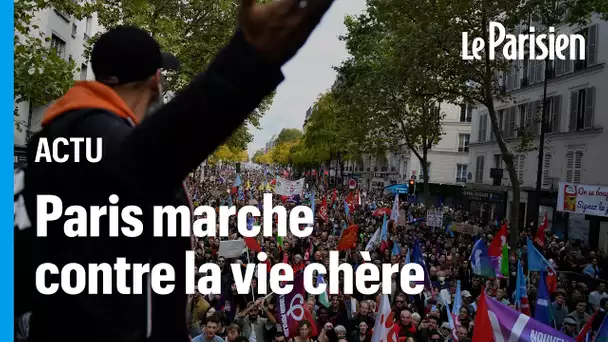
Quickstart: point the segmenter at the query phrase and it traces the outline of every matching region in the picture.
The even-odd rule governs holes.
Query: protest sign
[[[455,222],[451,224],[453,225],[452,226],[451,230],[458,233],[471,235],[475,235],[479,232],[480,228],[478,226],[466,223],[464,223]]]
[[[442,227],[443,225],[443,210],[428,210],[427,213],[426,226],[431,227]]]
[[[242,240],[234,240],[220,241],[220,245],[218,253],[218,256],[229,258],[236,258],[240,257],[243,253],[243,249],[245,248],[245,241],[241,239]]]
[[[557,211],[581,214],[608,217],[608,186],[591,185],[577,184],[561,182],[559,185],[557,204]]]
[[[279,195],[286,196],[300,195],[303,190],[304,180],[306,179],[302,178],[294,181],[285,179],[277,176],[276,183],[275,193]]]

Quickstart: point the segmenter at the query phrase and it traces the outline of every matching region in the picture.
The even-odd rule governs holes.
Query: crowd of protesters
[[[414,342],[469,341],[473,335],[477,302],[482,291],[499,301],[513,307],[518,258],[525,259],[527,239],[533,232],[525,230],[520,232],[517,250],[509,253],[509,277],[491,279],[481,278],[473,272],[469,261],[474,242],[483,238],[489,245],[499,228],[495,222],[482,222],[464,211],[453,208],[443,208],[453,221],[469,223],[480,228],[474,235],[454,233],[446,230],[426,227],[423,219],[428,208],[420,204],[401,202],[401,209],[405,209],[415,219],[403,224],[389,223],[388,235],[391,245],[383,248],[375,244],[371,250],[373,263],[405,264],[409,248],[416,239],[420,244],[431,281],[432,291],[427,288],[418,296],[406,295],[399,286],[395,274],[390,298],[394,322],[394,333],[398,341]],[[188,327],[192,341],[239,341],[262,342],[271,341],[370,342],[374,328],[380,295],[345,294],[329,296],[329,303],[322,302],[319,296],[308,296],[307,303],[314,319],[300,321],[297,335],[283,332],[279,320],[275,295],[257,294],[255,277],[249,295],[237,294],[229,264],[249,262],[246,254],[235,260],[218,256],[220,242],[217,238],[196,240],[197,267],[204,263],[217,263],[222,270],[222,293],[214,295],[195,294],[188,301]],[[376,208],[392,208],[393,196],[380,193],[374,194],[358,191],[361,200],[347,218],[343,202],[351,191],[348,187],[330,184],[322,178],[307,178],[306,188],[300,199],[291,202],[275,195],[275,204],[282,204],[289,208],[306,202],[314,190],[318,203],[323,196],[327,202],[327,222],[316,215],[313,234],[307,238],[285,237],[281,242],[276,238],[262,238],[261,247],[268,254],[270,263],[287,262],[297,271],[313,261],[328,264],[329,251],[336,250],[341,230],[350,222],[359,226],[356,248],[340,252],[340,261],[356,267],[363,262],[359,251],[369,250],[369,240],[383,222],[383,218],[372,215]],[[604,251],[592,251],[580,241],[562,241],[547,231],[545,248],[540,250],[558,272],[557,281],[551,292],[552,327],[574,338],[592,320],[591,335],[599,328],[608,309],[608,293],[603,279],[608,279]],[[238,207],[262,198],[262,193],[271,192],[270,182],[275,178],[262,169],[248,170],[240,174],[241,182],[238,191],[234,191],[235,173],[232,168],[205,172],[204,177],[194,173],[187,182],[195,205],[219,205],[232,203]],[[528,302],[533,313],[539,273],[530,272],[528,282]],[[461,303],[455,315],[456,324],[449,324],[447,306],[455,304],[457,280],[460,284]],[[235,218],[230,221],[231,239],[239,239]],[[394,243],[401,247],[397,252]]]

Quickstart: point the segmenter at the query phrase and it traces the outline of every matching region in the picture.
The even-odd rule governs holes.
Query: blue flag
[[[398,242],[394,242],[393,246],[392,253],[393,256],[397,256],[400,255],[400,247]]]
[[[232,195],[228,195],[228,196],[227,200],[228,204],[229,207],[233,206]]]
[[[239,174],[236,174],[236,176],[235,181],[233,186],[238,187],[240,187],[242,183],[241,179]]]
[[[483,239],[479,239],[475,244],[472,250],[470,260],[473,273],[482,277],[492,278],[496,276],[496,274],[488,253],[487,247]]]
[[[418,264],[423,268],[424,272],[424,287],[430,291],[432,291],[433,290],[428,271],[426,267],[420,246],[418,240],[416,240],[418,239],[414,240],[412,254],[413,262]]]
[[[410,251],[408,247],[406,254],[406,256],[405,263],[408,264],[411,262],[410,257]]]
[[[347,203],[345,199],[344,202],[344,207],[346,216],[349,221],[350,221],[350,215],[348,203]]]
[[[249,216],[251,217],[248,217],[247,222],[247,228],[248,230],[252,230],[253,229],[253,225],[255,220],[253,216]]]
[[[537,271],[546,270],[546,266],[552,268],[550,264],[546,259],[535,247],[530,239],[528,237],[527,241],[527,245],[528,267],[528,271]]]
[[[594,342],[608,342],[608,315],[606,315],[598,330],[595,335],[595,338]],[[589,336],[589,334],[586,335]]]
[[[381,229],[381,237],[380,241],[383,241],[388,242],[388,233],[387,228],[388,230],[387,222],[387,218],[386,214],[384,214],[383,219],[383,223]]]
[[[545,274],[544,270],[540,270],[540,277],[538,285],[537,296],[534,315],[534,319],[545,324],[550,325],[551,320],[550,307],[549,309],[550,302],[550,298],[548,289],[546,283],[545,278]]]
[[[458,315],[461,307],[462,306],[461,289],[461,284],[459,279],[457,282],[456,292],[454,298],[454,304],[452,312],[453,313],[456,315]]]

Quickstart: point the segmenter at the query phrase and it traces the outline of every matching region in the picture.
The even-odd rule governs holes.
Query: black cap
[[[97,81],[110,85],[117,85],[146,80],[155,74],[158,69],[173,70],[178,70],[180,66],[176,57],[170,54],[161,52],[159,45],[150,34],[143,30],[132,26],[118,26],[101,35],[94,45],[91,54],[91,65]]]

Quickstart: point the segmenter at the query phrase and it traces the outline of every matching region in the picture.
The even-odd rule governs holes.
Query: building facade
[[[429,176],[429,182],[432,186],[432,203],[454,204],[452,200],[456,194],[450,196],[450,187],[462,188],[465,184],[469,165],[469,144],[471,131],[472,109],[448,104],[442,104],[442,111],[445,115],[442,124],[443,134],[439,142],[428,152]],[[423,201],[422,188],[423,176],[422,165],[414,152],[402,147],[400,151],[387,153],[381,156],[364,155],[359,162],[347,162],[344,175],[360,179],[361,186],[369,191],[379,190],[392,184],[406,183],[413,176],[417,181],[418,200]]]
[[[557,194],[559,182],[586,184],[608,185],[608,160],[606,150],[608,135],[602,128],[608,124],[606,112],[608,105],[608,73],[605,68],[608,57],[608,22],[596,18],[586,27],[572,27],[563,25],[556,28],[561,33],[581,33],[586,39],[586,59],[581,61],[570,59],[545,62],[531,61],[518,61],[512,72],[503,76],[503,89],[511,95],[512,101],[495,104],[499,126],[508,145],[515,152],[520,144],[520,131],[532,132],[534,151],[514,155],[514,164],[521,188],[521,197],[519,215],[520,225],[529,225],[537,211],[532,206],[535,201],[539,138],[545,76],[545,68],[549,67],[547,81],[545,135],[539,218],[547,216],[551,228],[557,235],[590,242],[589,234],[598,237],[601,225],[608,246],[608,222],[585,215],[556,213]],[[487,107],[478,107],[473,112],[471,144],[469,151],[468,184],[465,193],[473,213],[490,220],[509,216],[512,205],[511,181],[506,171],[491,125]],[[499,176],[502,171],[502,177],[495,182],[492,176]]]
[[[276,140],[277,136],[275,133],[271,138],[265,145],[264,153],[267,153],[274,148],[276,144]]]
[[[36,13],[31,25],[37,25],[39,29],[32,29],[32,36],[42,33],[50,39],[49,44],[56,48],[61,57],[74,60],[78,69],[74,73],[74,80],[93,80],[94,76],[89,62],[83,57],[86,47],[86,42],[100,30],[96,14],[79,20],[71,17],[54,9],[50,8]],[[43,106],[33,109],[28,102],[22,102],[17,105],[17,114],[15,118],[14,136],[15,164],[22,164],[24,160],[25,147],[31,135],[39,131],[43,114],[48,106]]]

